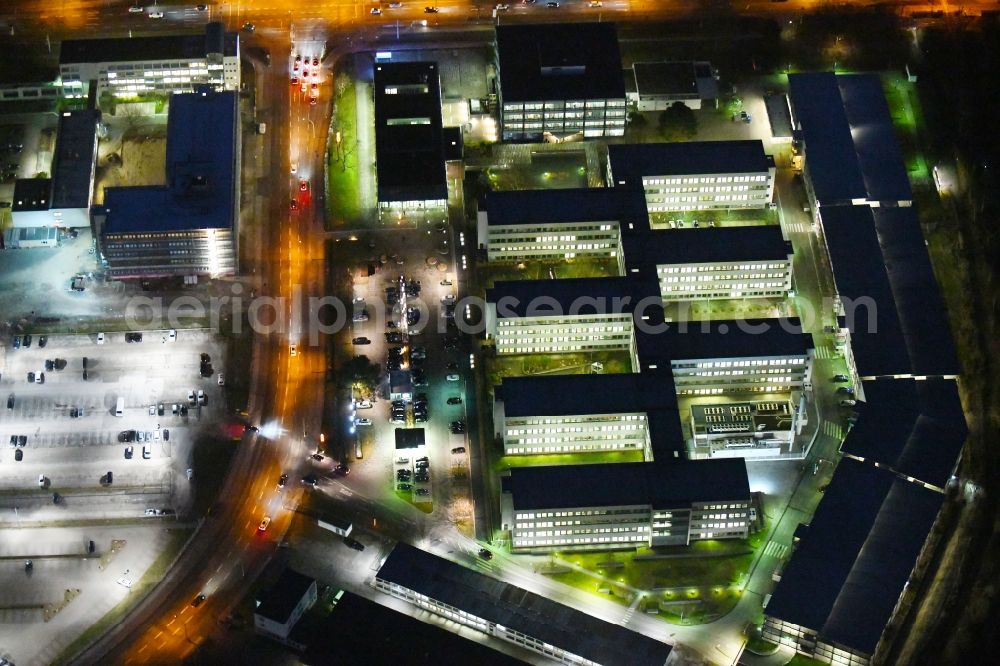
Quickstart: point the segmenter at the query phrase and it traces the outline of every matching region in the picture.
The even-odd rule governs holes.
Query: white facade
[[[607,136],[623,136],[626,122],[626,98],[522,102],[504,102],[502,112],[502,126],[503,140],[538,140],[548,134],[559,140],[578,135],[587,138],[595,138]]]
[[[317,598],[317,584],[313,580],[287,618],[281,619],[274,619],[255,612],[254,617],[254,627],[256,633],[280,639],[287,640],[292,630],[305,611],[312,607]]]
[[[498,354],[555,353],[566,353],[597,350],[630,350],[633,346],[633,325],[631,312],[577,315],[563,314],[531,317],[497,318],[495,303],[487,303],[487,330],[490,337],[494,338]]]
[[[647,209],[650,213],[677,211],[720,210],[746,208],[765,208],[771,201],[773,196],[775,168],[771,167],[767,173],[697,174],[681,176],[643,176],[642,181],[646,199]]]
[[[690,423],[694,446],[693,459],[736,457],[748,459],[780,458],[783,450],[788,451],[792,445],[798,424],[797,413],[791,402],[786,401],[785,402],[737,403],[710,405],[692,405]]]
[[[497,402],[495,409],[495,423],[504,441],[504,455],[528,455],[640,450],[649,458],[650,441],[646,414],[641,412],[610,414],[588,414],[557,416],[516,416],[508,417],[503,414],[502,402]]]
[[[174,93],[191,92],[199,85],[211,85],[217,90],[238,90],[240,81],[239,55],[232,57],[224,56],[220,63],[210,63],[208,58],[159,61],[140,60],[125,62],[63,64],[60,68],[65,96],[84,96],[86,83],[95,79],[98,83],[98,94],[107,91],[118,97],[129,98],[145,93]]]
[[[585,257],[614,258],[621,254],[619,221],[599,221],[533,224],[489,225],[486,211],[479,211],[477,223],[479,240],[486,245],[489,262],[513,262],[529,260],[555,260]]]
[[[100,245],[101,257],[110,276],[116,279],[154,277],[176,275],[207,275],[211,277],[234,274],[236,270],[236,249],[231,228],[209,228],[174,231],[155,231],[124,233],[104,233],[100,235]],[[95,215],[95,219],[103,219],[102,215]]]
[[[512,535],[512,551],[517,552],[566,549],[591,550],[676,545],[688,545],[691,541],[706,539],[747,538],[749,531],[749,516],[750,502],[746,500],[714,503],[695,503],[686,507],[654,507],[648,504],[574,508],[549,511],[513,511],[509,494],[503,497],[504,520]]]
[[[790,258],[785,261],[710,262],[666,265],[657,265],[657,276],[664,301],[686,301],[711,299],[780,298],[787,296],[792,287],[792,263]]]
[[[678,395],[718,395],[735,392],[758,392],[777,393],[810,387],[813,361],[812,353],[789,355],[770,355],[704,359],[679,359],[670,361]]]

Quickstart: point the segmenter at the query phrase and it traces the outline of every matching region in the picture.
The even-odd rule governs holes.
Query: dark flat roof
[[[439,73],[437,62],[377,62],[374,68],[374,93],[377,179],[378,199],[384,201],[442,200],[447,198],[447,181],[446,177]],[[392,120],[416,118],[426,120],[415,124],[387,124]],[[398,92],[386,94],[387,87]]]
[[[398,450],[416,448],[425,445],[425,429],[421,427],[417,428],[397,428],[395,431],[395,448]]]
[[[559,313],[580,315],[630,313],[640,304],[647,310],[655,310],[662,303],[657,285],[651,281],[642,281],[627,277],[601,277],[597,278],[573,278],[550,280],[497,281],[492,288],[486,290],[487,303],[497,304],[497,319],[513,317],[548,316]]]
[[[254,611],[255,615],[260,615],[276,622],[283,624],[287,622],[290,616],[314,580],[307,576],[287,568],[275,583],[258,597],[259,604]]]
[[[892,202],[912,200],[912,190],[898,144],[879,76],[874,74],[835,75],[831,72],[789,74],[789,89],[793,120],[802,133],[806,148],[806,167],[819,202],[826,204],[861,199]]]
[[[849,647],[871,656],[883,632],[942,504],[943,495],[897,477],[890,472],[845,457],[840,462],[811,522],[811,526],[797,546],[765,610],[766,615],[815,630],[820,639]]]
[[[766,172],[774,167],[773,158],[765,154],[763,144],[760,140],[679,142],[646,144],[612,144],[608,146],[611,175],[616,185],[642,186],[641,177],[710,174],[755,173]]]
[[[205,34],[198,34],[159,36],[147,36],[131,38],[110,38],[71,40],[65,40],[60,44],[59,64],[105,63],[139,61],[174,60],[186,60],[206,57],[208,52],[219,48],[217,41],[212,38],[212,31],[207,24]],[[238,48],[238,33],[225,31],[222,46],[224,56],[236,57]]]
[[[669,410],[677,414],[677,404],[673,382],[670,375],[627,373],[626,374],[554,375],[505,377],[495,391],[496,399],[503,399],[505,416],[559,416],[593,414],[611,414],[641,411]]]
[[[741,458],[703,460],[680,460],[665,462],[610,463],[577,465],[564,465],[511,468],[509,484],[515,511],[617,506],[651,505],[655,509],[686,508],[697,502],[707,502],[751,499],[745,461]]]
[[[908,348],[914,367],[914,375],[960,375],[961,368],[950,329],[948,312],[932,267],[915,207],[899,208],[882,207],[874,210],[874,218],[896,307]]]
[[[811,334],[802,331],[801,324],[797,318],[763,319],[704,321],[671,323],[664,332],[636,331],[637,354],[645,371],[655,364],[662,371],[669,370],[671,360],[694,360],[720,358],[741,358],[767,356],[785,356],[800,355],[805,357],[813,347]]]
[[[235,213],[236,180],[234,175],[237,145],[237,93],[233,91],[219,92],[210,91],[171,95],[167,134],[166,167],[167,185],[161,186],[106,188],[104,205],[107,215],[103,233],[108,234],[232,227]]]
[[[486,193],[484,205],[489,225],[510,225],[610,221],[622,221],[636,219],[646,220],[646,211],[644,199],[633,192],[612,188],[576,188],[568,189],[500,191]]]
[[[880,379],[863,382],[864,401],[855,406],[859,414],[858,422],[849,430],[841,448],[843,452],[889,468],[904,475],[943,489],[955,466],[968,433],[956,382],[948,379]]]
[[[46,178],[15,179],[12,212],[27,211],[42,211],[49,210],[52,185],[51,179]]]
[[[837,291],[845,302],[851,347],[859,375],[863,377],[904,374],[910,374],[913,367],[901,325],[874,223],[872,210],[867,206],[821,206],[820,213]]]
[[[867,195],[866,185],[858,163],[850,127],[835,76],[832,72],[789,74],[789,99],[792,112],[793,127],[800,130],[806,147],[806,168],[817,199],[822,203],[848,202],[854,199],[864,199]]]
[[[97,142],[97,127],[101,117],[100,111],[87,109],[67,112],[60,116],[56,148],[52,169],[52,208],[88,208],[91,204],[91,188],[95,165]]]
[[[780,225],[763,226],[721,227],[698,229],[654,230],[644,233],[623,233],[622,243],[626,269],[644,265],[690,264],[707,262],[784,261],[792,254],[792,246],[783,237]]]
[[[413,664],[419,666],[512,666],[526,662],[490,648],[486,645],[349,592],[344,592],[309,644],[304,661],[311,666],[338,666],[373,663],[376,655],[378,663],[391,664]]]
[[[518,102],[556,100],[625,99],[625,87],[615,23],[547,23],[532,25],[504,25],[496,27],[496,42],[502,102]]]
[[[671,652],[671,646],[602,620],[505,582],[496,579],[404,543],[398,543],[380,568],[376,578],[402,586],[491,622],[507,627],[589,660],[610,666],[663,666]]]
[[[699,93],[695,66],[695,62],[637,62],[633,64],[633,68],[637,91],[639,95],[674,95],[697,99]]]

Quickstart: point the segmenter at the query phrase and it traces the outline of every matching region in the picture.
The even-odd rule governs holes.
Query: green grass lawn
[[[496,466],[497,471],[505,470],[509,467],[519,467],[553,465],[566,465],[608,463],[642,462],[644,457],[641,451],[579,453],[546,455],[518,455],[504,456],[498,459]]]
[[[531,260],[519,264],[509,263],[483,263],[480,269],[480,284],[485,288],[491,288],[496,281],[550,279],[552,274],[558,279],[589,277],[606,277],[619,275],[618,262],[616,258],[577,258],[570,260]]]
[[[627,351],[603,351],[597,352],[562,354],[539,354],[507,355],[487,359],[486,377],[491,386],[499,384],[501,378],[542,374],[585,374],[590,372],[591,364],[595,362],[604,363],[604,374],[632,373],[631,357]]]
[[[694,229],[693,222],[698,220],[699,228],[706,228],[709,222],[714,222],[718,227],[779,225],[777,210],[757,209],[737,209],[735,210],[711,210],[653,213],[649,215],[651,228],[658,229],[668,229],[670,220],[679,220],[683,222],[682,229]]]
[[[786,666],[827,666],[827,663],[816,659],[811,658],[801,654],[795,654]]]
[[[764,655],[771,654],[778,649],[778,645],[753,634],[748,639],[746,647],[751,653]]]
[[[335,115],[332,120],[331,136],[340,131],[342,139],[341,145],[331,139],[327,165],[328,187],[327,198],[328,218],[332,226],[340,226],[357,221],[362,214],[359,190],[358,164],[356,151],[343,150],[357,139],[356,98],[356,89],[352,78],[351,84],[345,87],[337,99]]]

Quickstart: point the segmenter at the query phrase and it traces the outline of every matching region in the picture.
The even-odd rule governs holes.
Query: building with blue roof
[[[626,451],[641,451],[645,460],[666,460],[684,455],[685,446],[672,376],[640,374],[593,374],[589,375],[558,375],[507,377],[494,390],[494,431],[503,441],[505,455],[526,455]]]
[[[501,510],[504,529],[511,531],[512,550],[516,552],[546,552],[554,550],[589,550],[679,545],[689,545],[692,540],[746,538],[749,530],[751,498],[745,460],[739,458],[714,460],[594,464],[511,468],[509,477],[504,477]]]
[[[906,480],[890,471],[847,457],[840,462],[809,525],[797,532],[798,542],[765,609],[764,639],[788,646],[825,662],[863,666],[876,653],[941,507],[943,494]]]
[[[574,140],[623,135],[626,121],[626,98],[625,83],[615,24],[607,22],[591,23],[551,23],[531,25],[517,24],[497,25],[495,32],[496,64],[502,135],[504,141]]]
[[[161,277],[180,275],[231,275],[237,271],[237,221],[239,196],[239,133],[237,93],[204,90],[196,93],[174,95],[171,99],[167,129],[166,184],[155,186],[106,188],[104,204],[94,209],[92,219],[103,262],[110,276],[119,279]]]
[[[908,206],[912,204],[912,193],[879,77],[874,74],[837,75],[831,72],[789,74],[789,99],[794,135],[803,145],[805,183],[814,208],[829,205],[843,205]]]
[[[620,187],[644,192],[647,210],[651,213],[674,211],[764,208],[772,201],[776,168],[772,157],[766,154],[761,140],[735,140],[642,144],[613,144],[608,146],[607,179],[609,187]]]
[[[382,563],[375,576],[374,587],[380,591],[471,629],[514,644],[561,663],[588,664],[607,666],[665,666],[672,652],[670,645],[593,616],[511,584],[404,543],[397,543]]]

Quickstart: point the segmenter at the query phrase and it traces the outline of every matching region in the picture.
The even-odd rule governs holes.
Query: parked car
[[[463,446],[458,446],[460,447],[455,447],[450,450],[454,454],[463,454],[466,452],[466,448]]]
[[[485,560],[491,560],[493,556],[492,552],[483,547],[478,550],[478,556]]]
[[[125,447],[124,456],[126,460],[132,459],[134,454],[134,447],[130,445]]]
[[[462,404],[462,398],[458,396],[452,396],[447,399],[447,404],[452,405]]]
[[[366,345],[371,344],[371,340],[366,337],[356,337],[352,339],[352,344],[357,345]]]
[[[856,405],[856,401],[852,399],[845,399],[840,401],[840,406],[845,407],[852,407]]]
[[[460,377],[458,374],[451,373],[453,374],[447,374],[446,379],[448,381],[459,381]]]
[[[344,537],[344,543],[349,547],[359,552],[364,550],[365,548],[364,544],[350,537]]]

